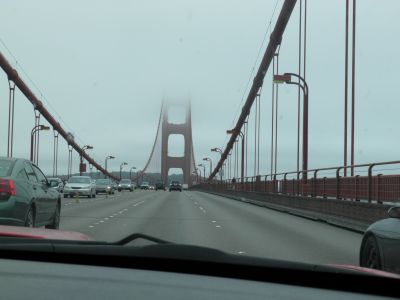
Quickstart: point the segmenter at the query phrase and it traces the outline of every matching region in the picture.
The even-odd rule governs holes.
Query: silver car
[[[118,187],[118,191],[127,190],[129,190],[131,192],[133,191],[134,187],[131,180],[129,179],[123,179],[119,182]]]
[[[400,273],[400,206],[390,208],[388,212],[390,218],[380,220],[370,225],[364,234],[360,249],[360,266],[387,271],[395,273]]]
[[[102,193],[113,194],[115,193],[114,186],[111,180],[109,179],[98,179],[96,182],[96,194]]]
[[[50,185],[50,187],[56,190],[60,193],[63,193],[64,184],[60,178],[48,178],[48,181]]]
[[[88,198],[92,198],[96,197],[96,194],[95,185],[92,180],[91,177],[87,176],[72,176],[65,185],[64,188],[64,198],[76,196],[87,196]]]

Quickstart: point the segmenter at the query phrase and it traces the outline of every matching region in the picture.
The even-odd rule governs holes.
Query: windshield
[[[101,185],[110,185],[111,183],[111,181],[106,179],[98,179],[97,181],[96,179],[96,184]]]
[[[42,0],[38,1],[2,1],[0,13],[0,150],[0,224],[79,232],[97,240],[113,242],[134,233],[146,234],[175,243],[210,247],[233,254],[315,264],[341,264],[379,268],[400,274],[400,234],[400,217],[389,217],[388,208],[400,206],[400,140],[397,136],[400,107],[399,71],[400,67],[400,0],[366,1],[304,1],[277,0],[267,1],[152,1],[88,0],[79,2]],[[62,185],[49,180],[58,189],[48,189],[46,177],[60,178]],[[396,233],[392,241],[378,233],[389,229]]]
[[[71,177],[68,181],[68,183],[72,184],[73,183],[91,183],[91,179],[88,177]]]

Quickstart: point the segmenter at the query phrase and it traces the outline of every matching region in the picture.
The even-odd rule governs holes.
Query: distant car
[[[155,190],[155,186],[153,185],[149,185],[149,189],[151,190]]]
[[[158,190],[164,190],[165,192],[166,188],[164,182],[160,181],[155,184],[155,188],[156,192]]]
[[[150,187],[148,182],[142,182],[141,186],[140,184],[140,189],[145,190],[149,190]]]
[[[111,194],[115,194],[115,190],[111,180],[109,179],[98,179],[96,182],[96,194],[103,193]]]
[[[169,191],[171,192],[172,191],[178,191],[182,192],[182,188],[181,184],[177,181],[172,181],[169,187]]]
[[[188,184],[182,184],[182,190],[188,190]]]
[[[134,187],[131,180],[129,179],[123,179],[119,182],[118,187],[118,191],[127,190],[129,190],[131,192],[133,191]]]
[[[87,176],[71,176],[64,187],[64,198],[71,197],[79,195],[80,196],[87,196],[88,198],[92,198],[96,197],[96,191],[95,186],[92,181],[91,177]]]
[[[400,206],[389,208],[388,214],[390,218],[380,220],[370,225],[364,234],[360,249],[360,266],[369,268],[382,270],[400,274]]]
[[[44,226],[47,228],[58,229],[60,220],[60,214],[61,204],[60,193],[50,186],[50,182],[39,168],[26,159],[0,157],[0,224],[7,225],[13,225],[31,227],[39,227]]]
[[[64,184],[62,180],[59,178],[48,178],[49,184],[50,182],[50,187],[56,190],[60,193],[63,193]]]

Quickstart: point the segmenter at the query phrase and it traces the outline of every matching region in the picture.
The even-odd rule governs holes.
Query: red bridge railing
[[[215,180],[202,184],[203,188],[218,190],[228,190],[244,192],[258,192],[297,196],[331,198],[345,200],[360,201],[360,200],[379,203],[400,201],[400,174],[373,174],[383,170],[376,170],[376,166],[393,165],[400,164],[400,161],[389,161],[376,163],[348,166],[345,168],[364,169],[366,175],[344,176],[341,175],[345,167],[342,166],[338,167],[325,168],[296,172],[289,172],[240,178],[223,180]],[[324,172],[329,172],[336,175],[327,177],[320,174]],[[306,173],[307,179],[301,177]]]

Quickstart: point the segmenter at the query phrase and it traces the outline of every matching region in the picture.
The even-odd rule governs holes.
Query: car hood
[[[69,183],[65,186],[68,187],[86,187],[92,185],[89,183]]]
[[[78,232],[58,230],[50,229],[34,228],[13,226],[8,226],[0,225],[0,237],[18,237],[25,238],[42,239],[63,240],[86,241],[93,241],[92,238],[84,234]]]

